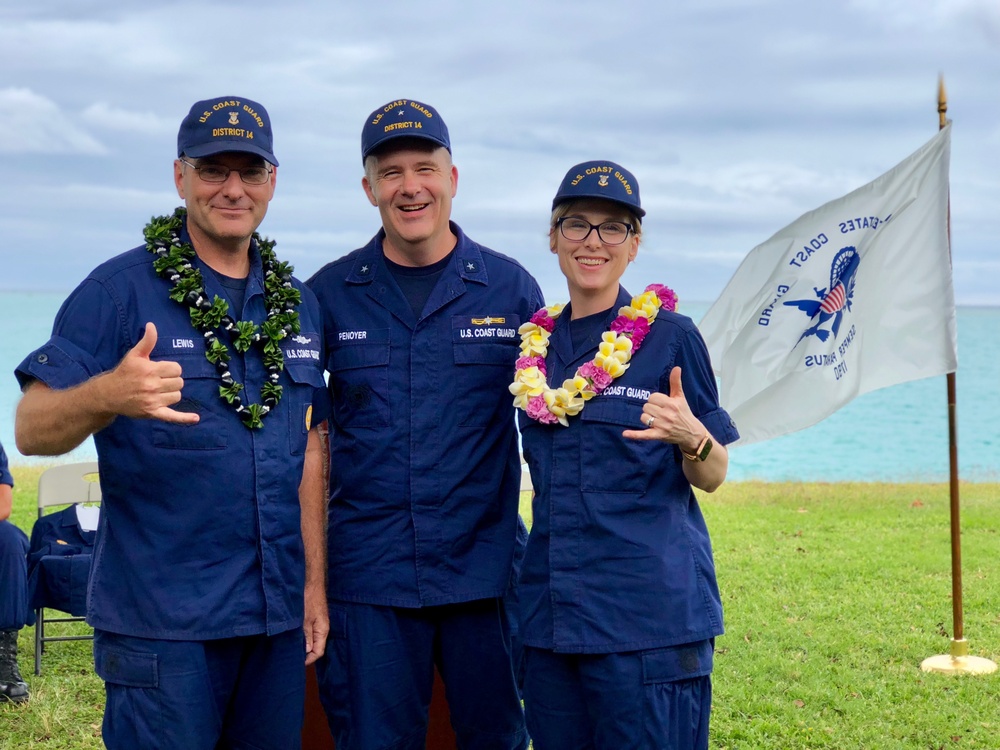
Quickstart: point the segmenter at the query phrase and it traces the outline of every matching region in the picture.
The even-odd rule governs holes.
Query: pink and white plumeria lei
[[[579,413],[587,401],[604,391],[612,381],[628,369],[630,359],[640,347],[661,307],[669,311],[676,311],[677,297],[671,288],[658,284],[651,284],[627,306],[621,307],[609,330],[603,333],[597,356],[578,368],[573,378],[565,380],[559,389],[548,387],[545,361],[551,333],[565,305],[559,304],[543,308],[534,314],[529,322],[519,327],[521,355],[516,363],[515,380],[508,388],[514,396],[514,407],[524,409],[528,416],[544,424],[558,423],[568,427],[568,417]]]

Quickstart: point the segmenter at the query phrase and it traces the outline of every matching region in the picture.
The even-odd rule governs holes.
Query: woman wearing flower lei
[[[524,646],[524,700],[529,731],[537,750],[585,747],[707,748],[714,638],[723,632],[721,606],[708,532],[692,488],[710,492],[723,484],[729,462],[725,445],[739,436],[728,414],[719,406],[715,381],[706,347],[692,320],[675,313],[676,295],[667,287],[652,283],[635,298],[620,286],[620,279],[639,249],[642,216],[637,180],[630,172],[610,161],[578,164],[567,173],[553,202],[549,244],[568,283],[569,304],[544,308],[520,328],[521,354],[511,386],[534,490],[532,528],[519,581],[520,633]]]

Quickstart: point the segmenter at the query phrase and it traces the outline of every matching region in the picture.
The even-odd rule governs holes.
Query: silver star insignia
[[[474,263],[468,261],[467,266],[467,270],[470,271],[475,271],[476,267]]]
[[[369,266],[365,265],[360,268],[360,273],[364,274],[368,273],[369,269]]]
[[[400,109],[398,113],[401,117],[404,113],[405,111],[406,110]]]
[[[494,322],[493,321],[492,317],[488,316],[484,319],[485,326],[486,325],[490,325]]]

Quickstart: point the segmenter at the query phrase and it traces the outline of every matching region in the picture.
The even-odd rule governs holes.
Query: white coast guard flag
[[[742,434],[738,444],[747,444],[794,432],[819,422],[860,394],[890,385],[955,371],[957,364],[955,312],[947,226],[950,124],[910,157],[874,181],[803,216],[752,250],[699,325],[721,381],[720,398]]]

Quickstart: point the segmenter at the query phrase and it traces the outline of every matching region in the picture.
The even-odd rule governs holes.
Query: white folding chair
[[[97,479],[98,469],[98,462],[82,462],[56,466],[43,471],[38,483],[38,519],[42,518],[47,508],[85,503],[100,503],[102,498],[100,486]],[[45,624],[79,622],[85,619],[81,617],[45,617],[45,608],[36,608],[35,645],[35,674],[39,675],[41,671],[41,656],[46,643],[61,641],[92,640],[93,634],[83,635],[45,636]]]

